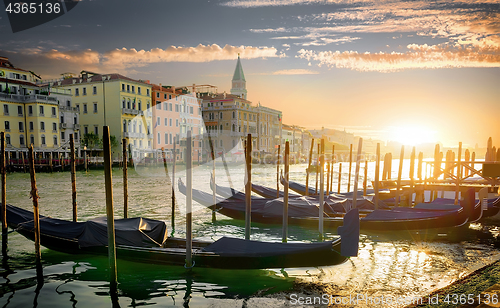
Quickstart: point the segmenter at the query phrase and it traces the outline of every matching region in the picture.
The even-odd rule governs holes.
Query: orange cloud
[[[421,45],[411,44],[406,47],[411,51],[403,53],[395,52],[387,53],[381,52],[377,53],[348,51],[343,52],[333,51],[318,52],[310,50],[301,49],[298,53],[297,57],[310,61],[314,61],[318,62],[318,66],[326,66],[330,68],[346,68],[359,71],[376,71],[385,72],[398,71],[408,69],[425,69],[448,68],[475,67],[500,67],[500,48],[496,47],[451,47],[444,45]]]

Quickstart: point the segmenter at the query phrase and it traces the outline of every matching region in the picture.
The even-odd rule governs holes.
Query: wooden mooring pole
[[[341,190],[342,174],[342,164],[340,161],[339,163],[338,180],[338,192],[339,194]]]
[[[279,198],[279,188],[280,188],[279,184],[280,180],[279,178],[280,162],[280,145],[278,145],[277,156],[277,174],[276,178],[277,188],[277,198]],[[308,176],[307,174],[306,181],[307,183],[308,178]],[[307,190],[307,184],[306,185],[306,192]]]
[[[363,186],[363,196],[366,196],[367,194],[367,185],[368,169],[368,161],[369,160],[365,159],[364,175]]]
[[[356,164],[355,173],[354,186],[354,190],[352,206],[355,209],[357,206],[358,183],[360,166],[360,162],[362,150],[362,146],[363,140],[362,138],[359,138],[359,142],[357,151]]]
[[[349,160],[349,164],[348,181],[348,185],[347,192],[350,192],[351,177],[352,165],[352,156],[353,146],[354,145],[350,144],[350,149]]]
[[[128,164],[127,141],[124,137],[122,140],[122,160],[123,168],[122,173],[123,171],[123,186],[124,206],[124,218],[128,218]],[[167,173],[167,177],[168,179],[168,175]]]
[[[214,147],[214,142],[216,142],[209,139],[209,143],[211,147],[212,167],[212,176],[214,188],[212,191],[213,192],[212,197],[213,201],[212,216],[212,223],[216,223],[216,189],[216,172],[215,156]]]
[[[246,155],[245,160],[246,158],[245,189],[245,239],[248,240],[250,239],[251,219],[251,185],[251,181],[252,147],[252,139],[251,134],[248,133],[246,143]]]
[[[286,141],[285,146],[284,164],[285,174],[284,194],[283,207],[283,223],[282,238],[282,242],[285,243],[287,242],[288,232],[288,203],[289,181],[289,141]]]
[[[457,156],[457,165],[456,184],[455,199],[454,204],[457,205],[459,201],[460,187],[462,169],[461,166],[462,142],[459,142],[459,144]]]
[[[28,157],[29,164],[31,184],[31,190],[30,195],[32,199],[33,204],[34,222],[34,235],[35,249],[36,263],[41,265],[40,237],[39,216],[39,203],[38,201],[39,197],[36,184],[35,166],[33,144],[31,144],[29,148],[29,159]]]
[[[71,179],[72,187],[72,200],[73,220],[75,222],[77,222],[77,201],[76,180],[76,172],[75,153],[74,134],[70,134],[70,146],[71,150],[70,157]]]
[[[104,162],[105,187],[106,199],[107,232],[108,240],[108,252],[110,288],[111,294],[116,294],[117,288],[117,279],[116,256],[115,238],[114,215],[113,195],[112,178],[112,165],[111,150],[110,139],[109,126],[103,126],[103,140]]]
[[[332,146],[331,167],[330,184],[329,195],[331,191],[333,194],[333,182],[334,168],[334,164],[335,160],[334,157],[335,149],[335,145]]]
[[[312,138],[311,145],[309,153],[309,157],[308,166],[306,170],[306,191],[305,193],[307,197],[309,194],[309,181],[310,169],[312,160],[312,156],[314,145],[314,138]]]
[[[325,197],[324,188],[324,165],[325,161],[324,156],[325,147],[324,140],[322,137],[321,142],[321,144],[319,154],[319,158],[318,171],[316,171],[320,173],[320,179],[319,202],[319,238],[322,242],[324,235],[324,215],[323,217],[324,209],[324,195]]]
[[[414,147],[413,146],[412,151],[410,157],[410,168],[409,172],[410,184],[410,188],[408,200],[408,206],[410,207],[412,206],[414,189],[414,178],[415,164],[416,148]]]
[[[404,145],[402,145],[401,148],[399,163],[398,175],[397,184],[396,202],[395,206],[400,206],[401,200],[401,185],[402,173],[404,157]]]
[[[186,151],[186,263],[185,267],[189,269],[193,267],[192,252],[192,141],[191,130],[188,130],[187,134]]]
[[[176,184],[176,157],[177,159],[176,150],[176,145],[178,141],[178,137],[174,136],[173,154],[173,158],[172,179],[172,187],[171,208],[171,218],[172,234],[174,233],[175,229],[175,190],[174,188]]]
[[[6,174],[5,151],[5,132],[0,132],[1,153],[0,154],[0,167],[1,177],[2,193],[1,197],[2,209],[2,214],[1,212],[2,220],[2,254],[5,259],[7,256],[8,232],[6,209],[7,204],[6,201]]]
[[[314,194],[317,195],[318,193],[318,180],[319,174],[320,156],[320,143],[318,143],[317,148],[318,158],[317,156],[316,173],[316,179],[315,190]]]
[[[376,157],[375,174],[374,187],[374,191],[375,195],[374,200],[375,209],[378,209],[379,195],[379,182],[380,162],[380,143],[377,143],[376,152]]]

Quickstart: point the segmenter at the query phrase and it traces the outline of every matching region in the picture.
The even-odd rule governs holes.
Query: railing
[[[122,108],[122,114],[132,114],[137,115],[139,114],[139,110],[124,108]],[[141,112],[142,114],[142,111]]]
[[[79,112],[78,108],[74,107],[64,106],[59,106],[59,110],[62,111],[68,111],[75,112],[79,113]]]
[[[43,101],[47,103],[53,104],[57,104],[57,101],[55,97],[46,96],[44,95],[24,95],[12,94],[0,93],[0,99],[2,99],[15,102],[32,102]]]

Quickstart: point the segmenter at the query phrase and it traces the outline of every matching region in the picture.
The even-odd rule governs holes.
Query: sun
[[[400,125],[398,126],[392,126],[388,128],[388,140],[398,142],[404,145],[415,145],[429,143],[434,143],[438,140],[436,138],[437,132],[429,128],[424,126],[412,125]]]

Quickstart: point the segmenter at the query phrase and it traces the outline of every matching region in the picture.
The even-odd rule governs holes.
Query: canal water
[[[465,238],[451,240],[446,238],[430,241],[420,238],[361,234],[359,255],[340,265],[314,268],[250,270],[223,270],[195,268],[190,272],[180,267],[118,261],[118,302],[120,307],[154,306],[159,307],[281,307],[285,305],[296,306],[297,282],[327,285],[329,293],[341,298],[360,296],[403,298],[417,298],[449,284],[483,266],[500,259],[494,240],[498,232],[496,221],[491,219],[485,223],[473,225]],[[108,307],[112,305],[108,290],[107,257],[84,255],[75,256],[42,249],[43,282],[38,280],[35,266],[34,243],[14,232],[9,234],[9,258],[2,261],[0,283],[0,307]],[[162,167],[140,167],[129,170],[129,217],[139,216],[166,221],[175,236],[185,237],[185,197],[177,191],[175,226],[171,227],[171,186]],[[37,173],[40,209],[42,215],[71,220],[72,214],[70,173]],[[105,215],[104,171],[99,170],[77,172],[78,216],[79,222]],[[216,224],[211,223],[211,211],[193,201],[193,236],[198,239],[215,240],[222,236],[244,237],[244,222],[233,220],[218,214]],[[15,173],[7,176],[7,203],[32,210],[29,174]],[[219,162],[216,169],[216,180],[218,184],[244,191],[244,165],[230,165],[226,168]],[[253,165],[251,182],[276,188],[276,165]],[[251,239],[281,242],[281,225],[252,224]],[[113,169],[113,179],[115,218],[123,217],[123,182],[121,169]],[[211,166],[195,166],[193,170],[194,188],[211,193],[209,185]],[[289,241],[313,242],[318,240],[318,230],[289,226]],[[305,183],[305,164],[290,166],[290,179]],[[185,182],[185,172],[182,166],[177,166],[176,178],[180,177]],[[326,240],[337,237],[336,230],[326,230]],[[341,191],[347,190],[347,172],[343,173]],[[384,307],[404,307],[404,302],[395,302]],[[338,175],[335,171],[333,186],[336,191]],[[375,305],[360,303],[359,307]],[[369,170],[374,170],[373,164],[368,164]],[[369,179],[373,177],[373,172],[368,171]],[[314,172],[310,182],[315,183]]]

